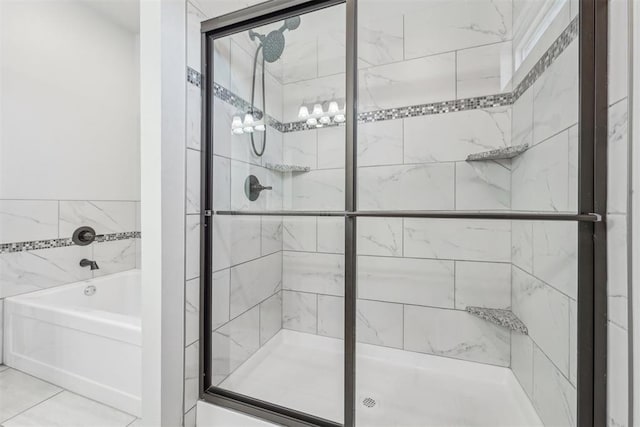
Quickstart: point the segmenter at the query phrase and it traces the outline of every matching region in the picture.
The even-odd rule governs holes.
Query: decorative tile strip
[[[525,335],[528,335],[528,329],[524,324],[511,310],[486,308],[471,306],[467,306],[466,311],[472,315],[487,321]]]
[[[0,254],[38,250],[74,246],[75,244],[71,238],[61,238],[57,239],[53,239],[33,241],[6,243],[0,244]],[[141,237],[141,232],[137,231],[133,232],[129,232],[106,234],[96,236],[95,243],[132,239]]]
[[[307,166],[280,164],[264,163],[264,167],[268,169],[284,173],[291,172],[307,172],[311,170],[311,168]]]
[[[466,159],[467,162],[476,161],[499,160],[500,159],[511,159],[523,153],[529,148],[529,144],[520,144],[522,145],[511,146],[493,150],[478,153],[470,154]]]
[[[187,79],[188,83],[190,83],[198,87],[201,87],[201,73],[195,70],[190,67],[187,67]]]
[[[554,42],[512,92],[457,100],[452,100],[411,106],[377,110],[358,114],[358,122],[363,123],[406,118],[437,114],[442,114],[470,110],[506,106],[512,105],[551,65],[577,37],[579,33],[579,17],[576,17]],[[214,96],[235,107],[241,112],[251,111],[251,104],[234,93],[214,82]],[[285,123],[280,122],[267,114],[266,123],[273,128],[283,133],[310,130],[314,130],[317,126],[309,126],[304,121]],[[201,74],[188,66],[187,81],[201,88]],[[261,110],[254,108],[254,114],[259,120],[263,114]],[[333,123],[325,127],[345,125]]]
[[[552,44],[518,85],[513,92],[513,101],[515,102],[551,65],[579,35],[579,17],[575,17],[569,25]]]

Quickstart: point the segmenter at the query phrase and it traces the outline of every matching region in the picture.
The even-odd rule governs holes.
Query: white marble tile
[[[317,217],[317,251],[320,252],[341,254],[344,253],[345,245],[345,222],[344,218],[338,217]]]
[[[201,159],[200,152],[198,151],[187,149],[186,154],[187,173],[186,182],[186,213],[200,213],[201,185]]]
[[[627,329],[628,325],[628,274],[627,263],[628,251],[627,232],[627,215],[622,215],[612,214],[607,216],[607,275],[608,319],[623,329]]]
[[[422,219],[404,219],[404,256],[413,257],[483,261],[510,262],[511,253],[510,248],[511,228],[509,222],[488,220],[444,220]]]
[[[628,339],[627,332],[608,321],[608,344],[609,348],[607,362],[607,425],[612,426],[627,426],[629,410],[628,397],[631,381],[628,368],[629,364],[628,357],[629,353],[628,348]]]
[[[403,344],[403,305],[376,301],[372,301],[359,299],[357,303],[357,330],[356,334],[358,342],[397,348],[402,348]]]
[[[470,315],[464,311],[413,306],[406,305],[404,309],[404,349],[408,350],[502,366],[509,366],[510,360],[510,335],[508,330]],[[455,328],[450,327],[455,324]]]
[[[288,329],[315,334],[317,331],[317,295],[310,293],[294,292],[285,290],[283,293],[283,328]]]
[[[511,334],[511,369],[529,398],[532,399],[533,395],[533,350],[534,346],[533,342],[529,336],[512,331]]]
[[[578,245],[578,228],[576,224],[571,222],[562,222],[542,221],[533,223],[533,274],[545,282],[573,299],[577,299],[577,287],[578,263],[577,259]]]
[[[557,370],[554,365],[537,346],[534,346],[534,358],[533,402],[539,415],[545,425],[556,426],[576,426],[576,416],[577,406],[576,389],[572,386],[561,372]]]
[[[231,158],[232,154],[232,144],[239,143],[243,141],[240,137],[232,134],[231,129],[233,117],[239,113],[234,107],[214,96],[213,103],[213,121],[215,124],[212,131],[213,135],[213,152],[217,155]]]
[[[334,74],[336,75],[327,76],[309,80],[304,80],[284,85],[283,90],[283,122],[290,122],[298,121],[298,115],[299,107],[304,104],[311,104],[317,101],[325,101],[333,99],[344,100],[346,92],[346,79],[345,74]],[[307,51],[304,55],[308,55]]]
[[[404,163],[417,163],[459,161],[465,160],[469,154],[482,152],[511,145],[511,113],[509,107],[499,107],[483,110],[475,110],[444,114],[415,117],[404,120]],[[464,122],[464,126],[459,125]]]
[[[514,86],[523,80],[526,75],[566,28],[569,24],[571,19],[570,2],[562,0],[539,1],[535,0],[515,0],[513,4],[513,11],[514,33],[513,37],[515,69],[514,78]],[[556,12],[555,17],[548,12]]]
[[[455,53],[450,53],[384,65],[366,68],[359,70],[359,110],[363,112],[384,109],[455,99]],[[415,90],[418,86],[422,90]]]
[[[115,201],[60,201],[59,212],[59,237],[71,237],[76,229],[81,226],[88,226],[93,227],[98,234],[125,232],[136,231],[135,228],[135,202]]]
[[[412,58],[476,46],[505,41],[511,39],[512,29],[511,17],[512,11],[511,1],[503,0],[494,1],[488,0],[465,1],[463,4],[444,0],[437,0],[426,3],[420,2],[410,2],[405,8],[405,58]]]
[[[511,201],[511,171],[503,166],[495,162],[456,162],[456,210],[506,210],[510,209]]]
[[[231,161],[226,158],[215,155],[213,157],[213,179],[212,188],[213,205],[216,210],[231,210]]]
[[[368,1],[359,8],[358,13],[358,53],[360,68],[396,62],[404,60],[404,28],[403,11],[393,3],[378,1]]]
[[[231,239],[231,265],[237,265],[247,261],[261,257],[261,219],[257,216],[232,216],[229,222]]]
[[[518,145],[529,144],[529,146],[533,146],[533,88],[530,87],[512,104],[512,123],[511,142],[513,146]]]
[[[7,369],[0,372],[0,394],[3,396],[0,400],[0,422],[4,422],[8,419],[49,398],[62,391],[60,388],[31,376],[22,373],[13,369]]]
[[[491,308],[508,309],[511,305],[511,265],[507,263],[489,263],[477,262],[455,261],[455,308],[463,310],[468,306],[477,306]]]
[[[403,218],[367,218],[363,217],[358,220],[357,229],[358,233],[357,250],[359,255],[402,256],[403,248]]]
[[[93,245],[93,255],[92,259],[98,263],[99,269],[92,272],[95,277],[106,275],[133,269],[136,268],[136,239],[127,239],[121,240],[97,243]]]
[[[383,257],[358,256],[358,297],[373,300],[447,308],[454,308],[454,261],[447,261],[419,259]]]
[[[345,298],[325,295],[317,295],[318,310],[317,314],[318,320],[318,335],[319,335],[342,339],[344,336],[344,299]]]
[[[533,273],[533,223],[529,221],[512,221],[512,250],[511,248],[512,263],[528,273]]]
[[[288,164],[311,167],[315,169],[317,165],[317,132],[313,130],[310,131],[288,132],[283,135],[283,155],[284,163]]]
[[[192,68],[199,72],[201,71],[201,51],[200,47],[201,43],[201,22],[206,20],[206,16],[189,2],[187,2],[187,38],[186,42],[187,48],[187,66]]]
[[[197,427],[196,424],[196,413],[197,407],[194,407],[185,413],[184,418],[184,427]],[[140,427],[134,423],[128,426],[129,427]]]
[[[264,256],[282,250],[283,246],[283,222],[281,217],[265,216],[261,218],[262,223],[261,236],[261,255]]]
[[[54,239],[58,237],[58,201],[12,200],[0,200],[0,242],[4,243],[37,240]]]
[[[614,166],[609,168],[608,172],[607,189],[607,213],[627,213],[627,208],[628,190],[629,186],[628,181],[629,136],[628,129],[628,100],[623,100],[614,105],[609,108],[608,121],[608,164]]]
[[[199,394],[199,341],[197,341],[185,348],[184,359],[184,407],[186,411],[194,407],[197,402]]]
[[[283,289],[288,290],[317,293],[340,296],[344,295],[344,256],[333,254],[290,252],[283,252]]]
[[[512,51],[512,46],[510,41],[494,44],[457,51],[457,98],[460,99],[511,92],[512,88],[512,74],[513,70]]]
[[[45,426],[50,427],[82,427],[89,426],[112,427],[125,427],[135,420],[135,416],[120,411],[97,402],[67,391],[64,391],[33,407],[13,418],[3,423],[4,426],[11,427]]]
[[[296,210],[342,210],[344,206],[345,196],[344,197],[345,175],[345,171],[340,169],[329,169],[325,170],[317,170],[300,174],[293,174],[291,178],[291,194],[285,194],[284,205]]]
[[[568,210],[571,212],[578,212],[579,186],[579,152],[580,148],[579,129],[579,125],[576,125],[569,129],[568,154],[568,177],[569,181],[568,190]],[[608,198],[610,198],[611,194],[609,191]]]
[[[345,165],[345,161],[346,145],[345,146],[346,135],[344,126],[319,128],[317,134],[318,139],[317,148],[318,152],[317,157],[317,167],[321,169],[340,168],[344,169]]]
[[[629,0],[610,0],[609,5],[608,52],[609,56],[608,61],[608,93],[610,105],[626,97],[629,91],[628,86],[629,62],[628,58],[629,52],[629,13],[628,6]]]
[[[512,271],[512,309],[515,315],[519,317],[528,328],[529,335],[542,350],[549,356],[564,375],[569,376],[569,298],[532,276],[514,267]]]
[[[569,363],[570,367],[569,374],[569,380],[575,388],[577,385],[578,359],[578,351],[577,347],[578,333],[578,319],[577,321],[578,314],[577,303],[574,299],[569,301],[570,318],[569,339],[570,339],[569,354]]]
[[[358,124],[358,166],[370,166],[399,164],[403,164],[403,120],[386,120],[376,122],[362,123]]]
[[[230,68],[231,52],[230,37],[225,37],[223,38],[219,38],[214,41],[214,78],[215,82],[226,88],[230,88]]]
[[[578,40],[574,40],[554,62],[535,82],[533,86],[533,96],[534,108],[533,121],[534,125],[533,132],[533,139],[534,143],[540,142],[573,125],[578,122],[578,45]]]
[[[56,248],[12,253],[0,254],[0,297],[6,297],[88,279],[92,278],[92,272],[87,268],[79,267],[80,259],[86,258],[91,259],[92,250],[90,246],[70,246],[72,247]]]
[[[282,80],[285,85],[303,80],[313,79],[318,77],[318,44],[317,39],[318,35],[316,31],[311,30],[306,30],[289,32],[286,36],[286,46],[281,58],[282,66]],[[289,90],[286,85],[284,89],[285,92]],[[315,34],[307,34],[311,31]],[[302,20],[306,17],[300,19],[302,24]]]
[[[211,304],[212,310],[212,329],[214,330],[228,322],[230,318],[229,312],[230,308],[230,269],[226,269],[213,273],[212,300]]]
[[[271,255],[236,266],[231,269],[230,294],[230,315],[232,319],[279,291],[282,285],[282,253],[276,253]]]
[[[201,119],[202,115],[201,112],[202,107],[201,94],[201,88],[198,87],[192,84],[187,84],[186,121],[186,147],[196,150],[201,150]]]
[[[455,169],[453,163],[441,163],[439,164],[409,165],[369,167],[359,169],[358,207],[362,210],[454,210],[454,191]]]
[[[280,330],[282,329],[282,292],[279,292],[260,304],[260,345],[264,345],[268,341]]]
[[[199,215],[187,215],[185,223],[186,240],[185,241],[185,278],[190,279],[200,276],[200,240],[201,236],[200,217]]]
[[[185,321],[184,328],[185,346],[188,346],[198,340],[199,336],[200,291],[200,278],[194,278],[196,279],[187,280],[185,284]]]
[[[308,20],[313,18],[312,28],[317,29],[317,66],[318,76],[324,76],[347,72],[346,71],[346,7],[344,3],[333,7],[327,8],[313,13],[306,16],[305,26],[309,24]]]
[[[213,352],[212,361],[212,380],[213,384],[218,384],[257,351],[260,345],[259,336],[259,307],[255,307],[226,324],[212,333],[212,348]]]
[[[213,218],[213,255],[213,267],[214,271],[222,270],[231,266],[231,253],[232,231],[231,225],[232,217],[230,216],[215,215]]]
[[[316,221],[316,217],[285,217],[283,220],[283,249],[286,251],[304,251],[311,252],[316,251],[316,230],[317,226]]]
[[[267,163],[274,164],[283,164],[284,148],[283,138],[284,140],[284,134],[277,130],[269,126],[266,128],[267,146],[261,159],[261,163],[264,167]],[[262,144],[262,136],[260,139],[256,141],[256,147],[261,150]]]
[[[512,167],[512,210],[567,212],[569,207],[568,187],[569,183],[568,170],[568,131],[565,131],[533,147],[513,160]]]
[[[4,370],[8,369],[7,367],[3,365],[4,360],[3,359],[3,348],[4,338],[4,299],[0,299],[0,372],[4,371]]]

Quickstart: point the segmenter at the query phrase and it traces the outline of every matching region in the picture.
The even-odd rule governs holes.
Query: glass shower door
[[[341,423],[343,419],[344,359],[344,213],[345,31],[338,23],[345,21],[345,6],[339,5],[301,14],[288,14],[273,22],[214,38],[213,43],[212,154],[213,240],[211,298],[210,385],[216,394],[236,398],[264,408],[291,411],[314,423]]]

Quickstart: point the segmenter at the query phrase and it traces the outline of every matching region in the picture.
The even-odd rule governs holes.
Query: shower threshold
[[[357,425],[369,427],[386,426],[539,426],[543,425],[526,395],[510,369],[501,367],[365,344],[357,344]],[[282,330],[220,384],[222,388],[338,422],[343,420],[343,340],[287,330]]]

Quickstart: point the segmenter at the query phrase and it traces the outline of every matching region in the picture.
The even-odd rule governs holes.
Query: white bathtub
[[[4,306],[4,358],[5,364],[72,391],[140,417],[141,372],[140,277],[139,269],[125,272],[5,299]],[[85,295],[85,289],[89,286],[95,286],[95,293],[90,296]]]

